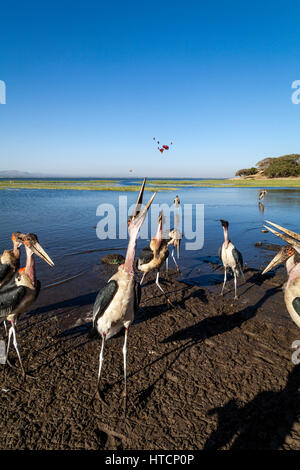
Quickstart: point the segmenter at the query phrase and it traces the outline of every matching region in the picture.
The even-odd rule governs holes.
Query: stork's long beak
[[[262,275],[263,275],[280,264],[285,262],[293,253],[289,252],[288,251],[286,246],[283,246],[281,249],[272,260],[262,273]]]
[[[296,248],[298,252],[300,248],[300,235],[294,232],[269,221],[265,222],[277,228],[286,234],[287,235],[284,235],[265,225],[263,226],[266,228],[271,232],[280,238]]]
[[[42,247],[38,242],[34,242],[36,243],[31,243],[28,245],[31,251],[35,254],[41,258],[46,262],[52,267],[54,267],[54,263]]]
[[[146,182],[146,177],[143,182],[139,193],[134,211],[129,221],[129,224],[133,227],[138,229],[139,230],[143,223],[145,219],[149,209],[156,194],[156,192],[155,192],[145,206],[143,208],[142,205],[143,197],[145,184]]]
[[[137,200],[135,208],[131,217],[133,218],[137,216],[140,211],[143,199],[144,190],[146,181],[146,178],[144,178],[139,194]]]

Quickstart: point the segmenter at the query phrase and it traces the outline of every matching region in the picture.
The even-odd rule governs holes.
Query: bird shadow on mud
[[[26,316],[29,317],[50,312],[53,311],[70,307],[80,307],[94,303],[97,295],[99,291],[95,291],[95,292],[78,296],[51,304],[36,308],[35,310],[31,310]]]
[[[164,377],[166,373],[176,362],[181,354],[205,339],[230,331],[236,327],[240,327],[242,324],[255,316],[257,311],[270,296],[274,295],[278,288],[271,288],[265,292],[264,296],[254,305],[247,307],[232,315],[220,315],[213,317],[206,318],[193,326],[180,330],[162,341],[162,343],[166,343],[180,341],[185,341],[185,343],[176,347],[157,358],[149,364],[142,368],[132,373],[131,376],[137,375],[140,371],[153,366],[158,362],[168,357],[172,354],[176,354],[161,372],[157,378],[144,390],[140,394],[137,400],[139,404],[145,406],[153,391],[156,384]],[[191,294],[191,297],[198,292]]]
[[[210,436],[207,440],[204,447],[205,450],[216,450],[231,444],[230,449],[278,450],[282,447],[294,424],[298,422],[298,417],[300,413],[300,394],[299,390],[300,382],[300,364],[295,366],[289,374],[285,388],[279,391],[265,391],[258,394],[249,402],[243,406],[239,406],[235,400],[231,400],[223,406],[211,409],[209,415],[218,415],[218,423],[217,428]]]
[[[191,339],[196,342],[230,331],[236,327],[240,327],[244,322],[254,317],[259,309],[269,297],[273,295],[278,291],[277,287],[267,290],[261,299],[256,304],[248,306],[241,310],[231,315],[225,315],[223,314],[203,319],[199,323],[175,332],[174,334],[163,340],[163,343]]]

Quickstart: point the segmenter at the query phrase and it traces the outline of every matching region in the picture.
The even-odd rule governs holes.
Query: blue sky
[[[29,2],[2,2],[0,37],[0,79],[5,81],[7,89],[7,104],[0,106],[0,170],[17,170],[75,176],[131,176],[130,167],[134,176],[224,177],[233,175],[237,169],[248,167],[265,157],[300,152],[300,105],[291,104],[292,82],[300,78],[300,37],[299,22],[300,6],[281,1],[273,2],[208,1],[112,2],[72,1]],[[163,143],[173,142],[172,148],[161,156],[152,139],[155,135]]]

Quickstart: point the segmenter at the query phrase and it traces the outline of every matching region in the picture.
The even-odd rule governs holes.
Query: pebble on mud
[[[125,258],[122,255],[118,254],[109,254],[111,255],[107,255],[102,258],[101,261],[103,264],[112,265],[119,265],[125,262]]]

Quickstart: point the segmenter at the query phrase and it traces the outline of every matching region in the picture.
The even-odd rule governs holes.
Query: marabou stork
[[[123,349],[124,373],[124,408],[126,411],[126,398],[127,394],[126,381],[126,362],[128,329],[134,318],[135,313],[138,310],[141,294],[140,284],[135,281],[134,267],[134,263],[137,239],[139,231],[146,217],[147,213],[156,193],[154,193],[144,208],[141,207],[145,183],[144,179],[133,214],[128,221],[129,241],[125,261],[125,263],[119,266],[118,271],[111,277],[106,285],[99,292],[96,298],[93,309],[93,326],[102,337],[102,342],[99,360],[99,366],[97,386],[96,392],[101,400],[99,388],[105,341],[115,335],[124,327],[125,329],[125,336]]]
[[[222,245],[219,250],[219,256],[223,264],[224,268],[224,281],[221,293],[222,296],[227,279],[227,268],[231,268],[234,275],[235,295],[234,299],[237,299],[237,277],[242,276],[245,280],[243,272],[243,258],[240,252],[233,244],[229,239],[228,232],[228,228],[229,224],[228,221],[220,220],[223,227],[224,233],[224,241]]]
[[[171,256],[176,266],[177,271],[179,272],[180,270],[175,258],[174,254],[175,250],[176,247],[177,249],[177,257],[179,260],[179,256],[180,244],[182,238],[182,234],[179,230],[175,229],[171,229],[169,233],[169,237],[170,239],[168,242],[169,245],[172,244],[172,247]],[[166,271],[168,271],[168,261],[169,257],[167,257],[166,260]]]
[[[23,312],[28,309],[37,297],[40,290],[40,282],[36,279],[34,254],[38,255],[51,266],[55,266],[51,259],[44,250],[39,243],[36,235],[29,233],[23,236],[23,242],[26,252],[26,266],[18,270],[10,282],[3,287],[0,291],[0,322],[8,319],[11,323],[8,336],[8,340],[5,363],[7,360],[12,335],[13,337],[13,342],[21,367],[23,378],[25,374],[20,355],[16,338],[15,325],[16,321]]]
[[[168,245],[176,243],[176,238],[171,238],[172,235],[175,236],[174,230],[169,232],[170,239],[164,239],[162,235],[163,221],[163,215],[161,211],[158,218],[158,227],[156,235],[151,240],[150,245],[141,250],[138,257],[136,264],[137,269],[143,272],[142,278],[140,282],[141,286],[146,274],[151,271],[157,270],[156,280],[156,284],[166,298],[167,301],[170,306],[174,306],[173,305],[162,288],[159,282],[159,275],[160,269],[163,264],[167,259],[169,255]],[[175,263],[177,265],[176,260]]]
[[[177,194],[174,200],[174,203],[177,208],[180,204],[180,200],[178,195]]]
[[[260,191],[259,196],[259,200],[263,200],[263,199],[265,195],[266,193],[267,195],[267,190],[264,189]]]
[[[13,249],[8,250],[4,250],[4,251],[0,257],[0,289],[9,282],[19,267],[20,265],[20,248],[23,242],[24,233],[18,232],[13,232],[11,237],[13,244]],[[6,322],[4,320],[4,324],[6,335],[7,331]]]
[[[274,234],[289,243],[287,245],[283,246],[277,254],[265,269],[262,274],[264,274],[276,266],[285,262],[288,276],[288,280],[284,287],[284,300],[288,311],[293,321],[300,327],[300,235],[271,222],[267,221],[267,223],[272,225],[286,234],[284,235],[266,226],[265,227]]]
[[[4,251],[0,257],[0,288],[7,284],[20,266],[20,248],[23,242],[24,234],[17,232],[13,232],[11,237],[13,244],[13,249],[8,250],[4,250]]]

